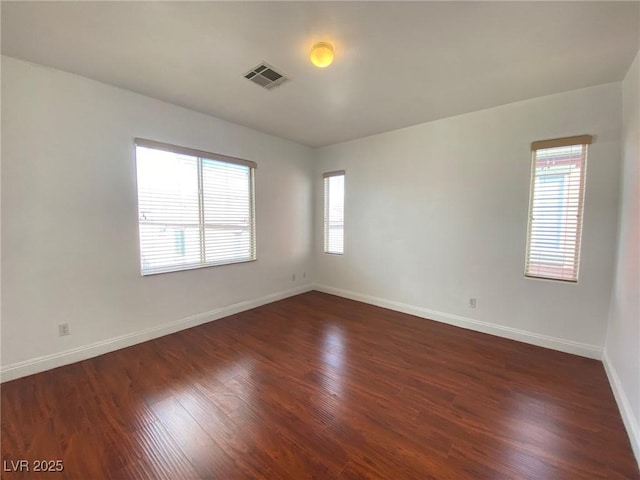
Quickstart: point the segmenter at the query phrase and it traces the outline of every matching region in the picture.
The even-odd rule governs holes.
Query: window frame
[[[134,138],[134,157],[136,165],[136,189],[138,236],[138,246],[140,274],[146,276],[183,271],[193,270],[203,268],[252,262],[257,260],[256,212],[255,203],[255,172],[258,163],[252,161],[191,148],[140,138]],[[180,155],[190,156],[197,158],[198,210],[198,229],[200,240],[200,262],[183,265],[174,265],[154,268],[149,270],[144,270],[140,225],[140,196],[138,178],[138,164],[137,151],[138,147],[162,151]],[[205,192],[203,186],[203,164],[206,160],[247,167],[249,174],[248,197],[249,213],[250,217],[249,222],[249,258],[207,262],[201,262],[206,256],[207,249],[204,234],[206,227],[204,212],[205,208]]]
[[[581,136],[568,137],[532,142],[531,147],[531,173],[529,195],[529,204],[527,222],[527,230],[524,273],[525,278],[574,284],[578,283],[582,245],[582,236],[583,228],[588,148],[592,141],[592,135],[579,135]],[[536,199],[536,180],[540,177],[537,173],[538,151],[566,147],[577,147],[581,147],[579,163],[580,167],[577,197],[577,203],[576,207],[564,206],[562,212],[562,222],[557,225],[567,228],[568,223],[565,219],[570,215],[563,211],[570,208],[576,208],[576,231],[573,246],[573,262],[570,266],[571,275],[564,275],[565,266],[559,267],[559,272],[556,276],[548,272],[543,273],[532,272],[532,265],[537,265],[532,260],[532,245],[534,238],[533,232],[534,226],[534,203]],[[565,253],[572,249],[568,248],[559,249],[562,254],[562,259],[566,260]],[[549,227],[544,224],[540,227]],[[563,190],[562,195],[567,194]]]
[[[344,255],[345,247],[344,237],[345,229],[345,207],[344,197],[346,177],[345,170],[337,170],[339,171],[334,171],[323,173],[323,253],[330,255]],[[328,187],[331,181],[330,178],[343,177],[343,194],[342,217],[342,240],[341,251],[331,251],[329,243],[330,219],[330,212],[329,212],[331,200],[329,194]]]

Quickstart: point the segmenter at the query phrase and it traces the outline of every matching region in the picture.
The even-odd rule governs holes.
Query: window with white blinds
[[[335,171],[335,172],[324,173],[324,252],[332,254],[344,254],[344,187],[345,171]]]
[[[254,180],[255,163],[248,161],[142,139],[136,139],[136,152],[141,273],[145,275],[183,270],[209,266],[251,261],[256,259],[255,236]]]
[[[525,276],[573,282],[577,283],[580,255],[587,148],[591,141],[591,136],[581,136],[534,142],[532,146],[532,172],[527,246]]]

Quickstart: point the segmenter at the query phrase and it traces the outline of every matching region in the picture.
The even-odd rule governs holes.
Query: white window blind
[[[579,269],[587,148],[591,141],[591,136],[582,136],[536,142],[532,143],[532,173],[525,275],[531,277],[577,282]]]
[[[254,170],[257,166],[253,162],[136,138],[136,152],[141,271],[145,275],[255,260]]]
[[[344,250],[344,187],[345,171],[328,172],[323,175],[324,179],[324,252],[332,254],[343,254]]]

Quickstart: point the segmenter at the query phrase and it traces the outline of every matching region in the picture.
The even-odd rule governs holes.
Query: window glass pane
[[[340,254],[344,253],[344,175],[332,175],[324,178],[325,211],[324,228],[325,232],[324,252],[329,253]]]
[[[250,260],[254,258],[253,237],[253,207],[250,193],[252,184],[250,168],[242,165],[231,164],[203,158],[202,166],[205,234],[205,254],[207,263],[218,263],[222,262]]]
[[[138,147],[136,151],[137,167],[138,202],[141,264],[142,272],[153,273],[164,270],[168,267],[184,267],[197,265],[200,261],[198,179],[197,173],[198,158],[146,148]]]
[[[253,195],[253,168],[247,165],[187,155],[150,147],[136,146],[141,268],[143,275],[220,264],[255,260],[255,237]]]
[[[142,147],[138,147],[136,155],[137,161],[137,178],[140,219],[146,222],[181,223],[198,224],[198,193],[197,158]]]
[[[529,230],[527,251],[526,276],[572,281],[577,281],[579,260],[584,184],[584,171],[586,163],[586,145],[568,146],[535,150],[533,157],[533,180],[530,207]]]

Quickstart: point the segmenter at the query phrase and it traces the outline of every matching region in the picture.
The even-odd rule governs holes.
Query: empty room
[[[1,1],[0,387],[2,479],[427,480],[640,480],[640,1],[500,2],[311,2],[121,2]]]

